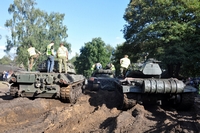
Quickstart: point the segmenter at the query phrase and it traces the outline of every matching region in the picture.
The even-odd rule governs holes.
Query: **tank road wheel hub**
[[[195,93],[184,93],[182,94],[181,95],[181,99],[179,103],[174,104],[175,108],[179,110],[187,110],[192,109],[190,108],[194,105],[195,97]]]

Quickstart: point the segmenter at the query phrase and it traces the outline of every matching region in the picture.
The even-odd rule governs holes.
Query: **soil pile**
[[[76,133],[86,133],[90,132],[95,133],[108,133],[112,132],[119,133],[124,132],[129,133],[158,132],[162,133],[166,132],[175,133],[179,132],[184,133],[190,132],[191,133],[196,133],[200,131],[200,96],[196,96],[195,106],[191,110],[187,111],[178,111],[170,107],[162,107],[154,105],[140,105],[138,104],[129,110],[123,111],[118,109],[121,105],[119,98],[114,92],[106,91],[90,92],[88,91],[81,95],[76,103],[77,104],[72,105],[68,103],[63,103],[56,99],[50,99],[38,98],[33,100],[26,98],[13,98],[6,94],[8,87],[0,81],[0,133],[25,133],[29,132],[42,133],[67,133],[71,132]]]

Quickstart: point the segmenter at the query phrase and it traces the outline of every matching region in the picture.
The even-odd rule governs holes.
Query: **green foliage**
[[[124,27],[124,35],[126,42],[122,47],[122,51],[126,50],[127,53],[135,53],[130,56],[132,61],[136,61],[136,58],[140,58],[140,53],[149,52],[149,57],[153,57],[156,58],[164,63],[169,72],[169,77],[178,77],[180,74],[186,76],[191,75],[195,76],[200,74],[200,69],[198,69],[200,57],[200,44],[199,46],[200,38],[200,28],[199,24],[200,20],[200,1],[194,0],[181,0],[177,1],[173,0],[161,0],[157,1],[151,0],[131,0],[126,10],[124,17],[127,23]]]
[[[77,52],[76,55],[69,60],[70,63],[74,64],[74,62],[75,62],[77,57],[79,56]]]
[[[84,45],[80,50],[80,54],[77,58],[76,56],[76,61],[74,63],[77,69],[77,73],[82,74],[87,77],[91,76],[92,72],[91,69],[92,65],[98,62],[100,62],[104,68],[106,65],[106,64],[110,62],[110,58],[111,54],[114,49],[110,45],[106,45],[102,40],[101,38],[93,38],[91,42],[89,42],[85,43],[85,47]]]
[[[69,52],[71,49],[71,44],[70,44],[66,42],[67,34],[67,27],[63,26],[64,14],[57,13],[51,12],[53,13],[48,14],[44,11],[37,9],[34,7],[36,4],[35,0],[14,0],[14,3],[9,5],[8,12],[12,15],[12,19],[6,21],[5,26],[9,28],[11,31],[11,38],[7,37],[7,42],[6,51],[10,51],[12,48],[16,47],[17,49],[17,60],[15,60],[19,63],[23,62],[23,64],[27,67],[28,54],[27,50],[28,48],[28,44],[32,44],[36,49],[45,55],[46,46],[52,41],[54,41],[56,50],[59,46],[59,43],[62,41],[68,48]],[[40,56],[39,60],[43,60],[47,57],[44,56]]]
[[[13,62],[8,56],[4,56],[4,57],[0,59],[0,64],[5,65],[9,65],[13,63]]]

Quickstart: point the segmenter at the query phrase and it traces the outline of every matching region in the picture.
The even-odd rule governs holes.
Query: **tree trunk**
[[[174,73],[176,78],[179,78],[179,74],[181,65],[181,63],[177,63],[179,64],[176,64],[175,68],[175,72]]]
[[[168,70],[168,75],[169,77],[173,77],[173,65],[171,64],[167,64],[167,70],[168,68],[167,72]]]

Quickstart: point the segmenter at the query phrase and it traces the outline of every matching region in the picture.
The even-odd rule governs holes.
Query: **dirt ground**
[[[119,106],[116,96],[113,92],[105,91],[91,92],[87,92],[81,95],[75,105],[71,105],[68,103],[63,103],[56,99],[50,99],[38,98],[33,100],[26,98],[16,98],[14,99],[8,95],[5,95],[9,88],[2,82],[0,82],[0,133],[145,133],[192,133],[200,133],[200,96],[197,96],[196,98],[194,107],[188,111],[178,111],[172,108],[168,107],[162,107],[154,105],[137,105],[129,110],[125,111],[118,110],[116,107]]]

